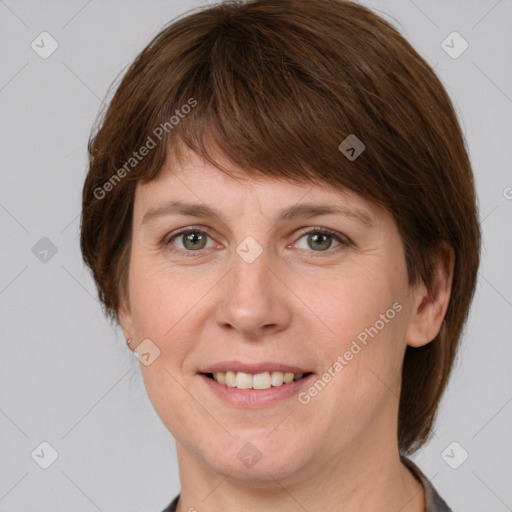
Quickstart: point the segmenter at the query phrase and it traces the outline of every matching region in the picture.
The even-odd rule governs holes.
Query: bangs
[[[141,169],[145,174],[136,177],[145,182],[157,178],[169,156],[182,161],[182,148],[187,148],[232,177],[263,176],[279,178],[297,182],[328,183],[333,186],[349,188],[375,200],[370,184],[365,184],[363,173],[368,174],[370,156],[363,154],[358,162],[351,162],[340,153],[339,145],[347,136],[354,134],[365,141],[371,138],[365,118],[364,98],[358,89],[365,86],[362,72],[351,60],[352,50],[335,54],[324,51],[322,38],[326,38],[325,47],[333,44],[328,35],[315,33],[305,20],[289,20],[293,28],[284,37],[282,19],[273,23],[271,16],[263,21],[255,18],[241,16],[235,20],[227,19],[203,38],[198,36],[193,46],[189,43],[188,53],[165,63],[164,80],[150,96],[167,98],[164,105],[153,104],[157,113],[147,127],[162,126],[193,101],[196,105],[165,133],[161,140],[162,151],[161,160]],[[346,80],[340,79],[340,69],[345,69]],[[222,165],[221,160],[231,163],[230,169]]]

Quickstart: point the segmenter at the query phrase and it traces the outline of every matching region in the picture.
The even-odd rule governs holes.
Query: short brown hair
[[[440,399],[447,383],[475,288],[480,250],[480,232],[471,166],[454,109],[446,91],[428,64],[390,24],[363,6],[344,0],[254,0],[227,2],[193,11],[167,25],[142,51],[125,74],[89,143],[89,170],[83,190],[81,245],[84,262],[90,267],[107,315],[116,322],[121,297],[126,297],[134,191],[138,182],[146,183],[157,177],[170,153],[179,158],[180,146],[188,147],[229,174],[213,157],[218,153],[253,178],[259,174],[299,182],[325,183],[354,191],[391,212],[402,236],[410,284],[422,279],[429,288],[432,283],[432,257],[442,241],[448,243],[456,252],[451,296],[443,325],[435,339],[421,348],[406,347],[399,411],[398,441],[401,452],[410,455],[429,438]],[[365,151],[351,162],[340,151],[339,144],[352,133],[365,144]],[[151,147],[140,159],[133,156],[142,146]]]

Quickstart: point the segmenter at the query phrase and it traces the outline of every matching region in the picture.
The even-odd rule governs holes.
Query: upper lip
[[[274,371],[289,372],[296,374],[305,373],[310,373],[310,371],[301,367],[283,363],[270,361],[250,364],[241,362],[236,360],[231,361],[223,361],[208,366],[200,370],[200,373],[210,373],[231,371],[248,373],[253,374],[261,373],[266,371],[270,372]]]

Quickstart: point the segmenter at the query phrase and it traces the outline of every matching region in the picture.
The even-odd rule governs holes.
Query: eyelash
[[[209,237],[212,238],[208,232],[203,229],[196,228],[192,226],[190,227],[184,228],[168,235],[162,240],[162,245],[167,248],[170,252],[191,257],[196,257],[207,249],[199,249],[194,251],[190,250],[179,249],[171,245],[172,241],[181,235],[193,233],[200,233]],[[297,242],[304,236],[312,233],[317,234],[330,236],[340,244],[333,248],[328,249],[324,251],[316,251],[310,250],[305,252],[318,253],[320,255],[331,254],[339,250],[353,245],[352,241],[347,237],[329,229],[316,227],[317,228],[309,228],[305,231],[301,232]],[[310,256],[314,258],[318,256]]]

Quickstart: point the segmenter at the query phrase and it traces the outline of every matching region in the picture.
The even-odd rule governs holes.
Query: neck
[[[177,443],[181,485],[181,495],[176,512],[238,512],[243,504],[243,510],[249,512],[260,512],[267,509],[277,512],[295,512],[301,509],[310,512],[368,512],[378,510],[382,512],[425,512],[423,488],[420,483],[406,467],[401,463],[397,443],[390,442],[370,443],[365,446],[358,445],[357,450],[348,448],[343,454],[333,454],[327,461],[325,456],[311,462],[310,466],[284,478],[275,478],[269,471],[267,479],[258,481],[233,478],[229,472],[223,475],[213,471],[189,452],[183,445]]]

